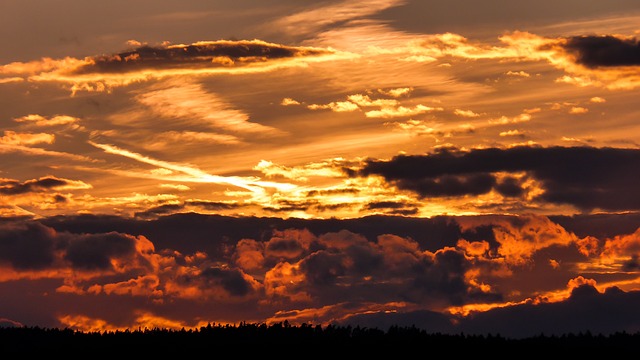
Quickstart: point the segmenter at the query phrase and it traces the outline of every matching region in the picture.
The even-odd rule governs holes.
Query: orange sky
[[[113,1],[103,4],[66,0],[55,3],[25,0],[8,2],[0,15],[0,30],[5,34],[0,47],[0,217],[0,318],[12,323],[104,330],[140,326],[190,327],[212,322],[273,321],[341,322],[385,326],[393,322],[419,321],[427,328],[446,331],[471,330],[523,334],[524,329],[486,327],[496,319],[544,310],[550,318],[565,305],[589,313],[581,298],[623,307],[638,297],[640,194],[636,180],[640,173],[640,126],[637,122],[640,84],[639,6],[635,0],[601,1],[545,0],[530,4],[505,2],[380,0],[299,2],[294,0],[252,1]],[[640,328],[637,312],[623,316],[612,328]]]

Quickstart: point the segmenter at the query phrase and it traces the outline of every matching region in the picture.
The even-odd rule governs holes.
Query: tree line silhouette
[[[571,355],[623,355],[635,352],[640,341],[640,333],[617,332],[609,335],[584,333],[547,336],[543,334],[527,338],[511,338],[495,334],[453,334],[431,333],[413,326],[392,326],[386,331],[376,328],[329,325],[325,326],[305,324],[292,325],[287,321],[268,325],[264,323],[212,324],[194,329],[139,328],[134,330],[123,330],[86,332],[65,328],[21,327],[0,327],[0,354],[27,354],[31,353],[81,355],[86,359],[109,355],[157,354],[161,355],[214,354],[218,356],[231,350],[234,357],[241,356],[274,354],[291,355],[296,354],[300,357],[346,353],[375,356],[413,354],[417,351],[424,351],[424,357],[433,358],[436,351],[445,351],[449,356],[486,354],[494,357],[528,355],[552,355],[561,353]]]

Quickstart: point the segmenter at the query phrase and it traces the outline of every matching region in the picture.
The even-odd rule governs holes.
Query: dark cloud
[[[634,333],[640,330],[640,309],[637,305],[640,300],[640,291],[625,292],[615,287],[607,289],[604,293],[600,293],[593,287],[589,285],[583,285],[574,289],[569,299],[558,303],[528,304],[497,309],[483,313],[478,313],[473,316],[463,320],[460,329],[466,333],[496,333],[505,334],[511,337],[529,337],[541,334],[550,335],[575,334],[588,331],[594,334],[610,334],[623,331]]]
[[[243,238],[254,239],[263,243],[272,239],[274,230],[294,229],[306,229],[315,234],[322,234],[347,230],[361,235],[370,241],[375,241],[379,235],[392,233],[402,237],[414,239],[422,250],[436,251],[446,246],[454,246],[461,237],[471,241],[478,240],[493,241],[493,235],[489,225],[462,232],[454,217],[446,216],[435,216],[431,218],[415,218],[379,215],[350,219],[311,219],[267,217],[243,217],[199,214],[195,213],[178,213],[159,217],[150,220],[123,218],[118,216],[100,215],[56,216],[41,220],[45,224],[59,231],[66,231],[74,233],[107,233],[113,231],[130,234],[143,235],[152,240],[158,251],[165,249],[177,250],[188,255],[201,250],[213,257],[223,256],[225,248],[233,245]],[[190,241],[183,241],[186,236]]]
[[[0,180],[0,194],[7,195],[16,195],[34,192],[41,192],[60,188],[70,184],[69,180],[57,178],[52,176],[48,176],[37,179],[34,179],[23,182],[11,179],[4,179]]]
[[[66,196],[59,194],[55,194],[53,198],[56,203],[64,203],[68,201],[68,198]]]
[[[40,268],[64,268],[92,275],[89,280],[64,281],[60,278],[39,280],[57,282],[48,286],[51,296],[46,299],[28,294],[28,286],[18,289],[25,299],[37,299],[37,304],[49,303],[50,309],[65,309],[62,313],[85,314],[117,324],[131,324],[140,308],[169,319],[208,319],[204,314],[216,314],[216,319],[235,321],[270,317],[299,309],[308,309],[318,321],[334,318],[388,324],[392,321],[415,321],[409,324],[431,329],[516,335],[535,330],[534,334],[551,327],[555,314],[564,311],[576,316],[587,316],[589,309],[597,309],[600,300],[619,299],[619,306],[639,300],[630,293],[574,293],[563,308],[557,303],[534,303],[493,310],[464,318],[429,312],[424,309],[443,309],[449,306],[517,301],[539,292],[564,289],[568,280],[576,277],[576,265],[590,259],[580,253],[577,243],[560,241],[564,231],[543,217],[508,216],[411,218],[380,216],[340,220],[259,218],[190,214],[161,216],[152,220],[94,216],[59,217],[13,224],[13,235],[35,238],[39,231],[52,258],[40,261]],[[396,315],[377,313],[373,319],[362,315],[346,319],[346,313],[317,314],[312,310],[338,308],[351,303],[351,312],[371,313],[401,304]],[[532,255],[522,264],[509,263],[509,251],[517,246]],[[8,242],[0,236],[0,262],[17,267],[5,254]],[[605,319],[599,315],[590,323],[576,321],[579,325],[605,328]],[[111,299],[120,306],[118,315],[112,309],[107,316],[101,308]],[[97,274],[97,270],[111,270],[112,262],[117,269],[127,265],[127,270]],[[15,316],[13,312],[5,315],[24,323],[29,316]],[[29,310],[27,305],[13,303],[11,308]],[[216,300],[216,309],[205,309],[210,300]],[[403,312],[403,308],[422,309],[419,313]],[[246,245],[241,255],[238,243]],[[628,322],[623,321],[620,328],[627,329]],[[144,261],[153,262],[154,266],[145,266]],[[154,245],[141,238],[144,234]],[[626,266],[634,266],[632,257]],[[526,327],[532,317],[532,329]],[[15,303],[21,296],[11,296]],[[11,222],[4,222],[9,231]],[[60,304],[50,303],[59,298]]]
[[[298,256],[304,249],[303,247],[297,239],[287,238],[281,238],[273,237],[267,244],[265,250],[266,255],[271,257],[280,258],[289,258]]]
[[[339,189],[317,190],[312,190],[307,192],[306,195],[307,197],[320,196],[334,195],[349,194],[356,194],[360,192],[360,190],[355,188],[341,188]]]
[[[185,206],[192,206],[207,210],[225,210],[236,209],[243,206],[242,204],[228,203],[212,201],[196,200],[185,200]]]
[[[413,303],[439,303],[459,305],[471,302],[488,302],[502,300],[501,295],[493,292],[482,293],[468,285],[465,276],[466,272],[473,267],[472,260],[453,248],[438,251],[434,254],[426,254],[418,250],[418,245],[415,241],[391,235],[381,235],[377,240],[377,244],[368,241],[356,234],[346,231],[321,235],[319,240],[325,248],[313,252],[300,261],[300,269],[305,276],[305,290],[323,303],[350,301],[354,299],[383,302],[403,301]]]
[[[632,255],[630,259],[629,259],[623,263],[623,270],[626,271],[640,271],[640,256],[637,254],[633,254],[635,255]]]
[[[23,270],[38,270],[64,267],[62,261],[66,261],[72,269],[81,270],[105,270],[112,269],[112,259],[118,258],[123,259],[130,258],[136,251],[136,238],[130,235],[114,232],[99,234],[73,234],[65,232],[59,232],[36,221],[28,221],[24,222],[6,223],[0,226],[0,261],[10,264],[13,268]]]
[[[100,73],[123,73],[148,69],[211,68],[229,66],[238,66],[278,59],[308,56],[315,56],[329,54],[329,50],[287,46],[259,41],[222,41],[200,42],[188,45],[148,46],[142,46],[133,50],[111,55],[99,56],[88,59],[92,62],[77,69],[73,72],[77,74]]]
[[[384,201],[380,201],[376,202],[372,202],[368,203],[364,206],[364,209],[368,210],[383,209],[401,209],[407,207],[408,204],[402,202]]]
[[[301,267],[306,276],[306,280],[308,281],[308,285],[312,287],[319,286],[336,285],[336,282],[345,275],[346,275],[348,270],[344,263],[345,258],[344,254],[326,251],[318,251],[308,256],[302,263]]]
[[[54,255],[56,235],[55,231],[37,222],[25,222],[23,223],[11,223],[3,224],[0,228],[0,262],[4,262],[8,263],[13,267],[20,270],[37,269],[43,269],[52,266],[55,259]]]
[[[250,293],[252,289],[251,285],[246,281],[242,274],[238,269],[234,269],[215,267],[211,267],[204,270],[200,273],[200,278],[204,280],[205,284],[204,288],[212,286],[220,286],[229,294],[233,296],[244,296]]]
[[[162,205],[156,206],[140,212],[135,212],[134,215],[136,218],[147,219],[156,218],[157,216],[171,214],[183,211],[185,208],[183,204],[164,204]]]
[[[611,238],[617,235],[630,234],[634,233],[640,226],[640,213],[634,212],[629,213],[609,214],[580,214],[569,216],[550,216],[551,220],[559,224],[569,231],[574,232],[578,237],[592,236],[600,239]]]
[[[68,235],[69,239],[66,248],[65,260],[70,262],[73,268],[91,270],[97,269],[104,270],[113,268],[111,262],[112,258],[121,258],[131,256],[135,253],[135,238],[120,233],[113,232],[105,234]]]
[[[640,310],[637,305],[640,300],[640,291],[625,292],[615,287],[607,289],[604,293],[600,293],[590,285],[583,285],[574,289],[569,299],[557,303],[526,304],[495,309],[476,313],[464,318],[460,318],[437,312],[421,310],[408,312],[386,313],[378,312],[371,314],[354,316],[338,323],[382,328],[386,329],[392,326],[414,326],[433,333],[456,334],[498,334],[510,338],[528,338],[542,334],[547,336],[586,333],[609,335],[620,332],[635,333],[640,329]]]
[[[496,180],[494,176],[488,174],[476,173],[478,174],[452,175],[442,175],[435,178],[424,178],[403,180],[401,187],[408,190],[411,190],[427,197],[477,195],[488,193],[496,184]]]
[[[385,213],[392,215],[398,215],[409,216],[418,214],[419,210],[415,205],[416,204],[409,202],[378,201],[380,202],[372,202],[368,203],[363,206],[363,210],[386,210]]]
[[[523,195],[524,191],[522,187],[522,180],[512,177],[507,177],[502,179],[496,184],[494,188],[502,195],[508,197],[519,197]]]
[[[429,155],[399,155],[388,161],[370,159],[358,173],[360,176],[381,175],[389,182],[401,189],[412,191],[423,197],[440,197],[484,194],[493,189],[507,196],[516,196],[524,192],[518,179],[512,178],[498,180],[495,173],[500,172],[525,172],[542,183],[545,192],[538,196],[538,200],[559,204],[571,204],[586,211],[596,208],[611,210],[627,210],[640,209],[640,188],[635,180],[640,176],[640,150],[632,149],[580,147],[537,147],[522,146],[506,149],[493,148],[462,151],[451,149],[443,149]]]
[[[636,39],[624,39],[608,35],[606,36],[577,36],[568,38],[564,48],[576,57],[576,62],[590,68],[624,66],[636,66],[640,65],[640,42]]]
[[[236,204],[212,201],[198,200],[187,200],[180,204],[164,204],[142,211],[133,213],[136,218],[149,219],[157,218],[159,216],[192,211],[194,208],[211,211],[237,209],[246,205],[240,204]]]

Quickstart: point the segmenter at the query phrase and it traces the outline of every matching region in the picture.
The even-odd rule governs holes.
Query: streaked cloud
[[[136,100],[150,109],[154,114],[167,118],[175,118],[192,123],[196,119],[198,124],[207,124],[212,128],[216,128],[226,131],[238,133],[247,133],[267,135],[279,135],[283,132],[274,128],[249,121],[249,116],[245,113],[232,107],[218,96],[206,90],[200,83],[182,80],[165,82],[152,86],[149,90],[136,96]],[[210,139],[216,138],[219,142],[233,143],[235,137],[219,135],[209,135]],[[180,135],[182,137],[189,137],[193,139],[204,140],[206,135],[193,132],[187,132]]]
[[[308,47],[293,47],[256,40],[241,40],[235,41],[220,40],[216,41],[202,41],[190,44],[151,46],[145,45],[132,50],[110,55],[88,57],[81,59],[69,57],[62,59],[44,58],[38,61],[24,62],[16,62],[0,66],[0,75],[12,75],[12,79],[20,75],[33,82],[46,81],[55,81],[71,84],[72,93],[80,91],[106,91],[115,86],[121,86],[152,79],[160,79],[168,77],[190,75],[195,76],[206,75],[244,73],[258,73],[288,67],[305,66],[312,62],[324,61],[337,54],[332,50]],[[344,53],[337,57],[345,57]]]

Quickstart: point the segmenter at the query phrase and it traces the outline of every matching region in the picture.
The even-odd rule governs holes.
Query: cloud
[[[530,74],[524,71],[508,71],[505,75],[517,77],[522,77],[526,78],[530,77]]]
[[[162,188],[172,189],[180,191],[187,191],[191,190],[191,188],[185,185],[181,184],[160,184],[159,186]]]
[[[306,107],[312,110],[329,109],[335,112],[350,112],[360,110],[364,111],[365,116],[369,118],[383,118],[408,117],[434,111],[443,111],[442,107],[432,107],[421,104],[410,107],[402,106],[396,98],[411,91],[403,89],[397,93],[388,94],[382,90],[378,92],[394,97],[390,99],[385,98],[373,99],[368,95],[358,94],[354,94],[347,96],[347,101],[336,101],[326,104],[311,104]],[[371,107],[377,107],[380,109],[372,110],[367,110]]]
[[[409,119],[409,120],[402,122],[387,122],[385,125],[394,127],[400,130],[408,132],[412,134],[420,136],[425,135],[434,137],[438,142],[441,137],[447,138],[459,134],[464,134],[473,133],[475,130],[474,126],[467,124],[448,125],[433,121],[429,121]]]
[[[454,114],[458,116],[472,118],[478,117],[481,115],[470,110],[455,109]]]
[[[4,130],[4,136],[0,137],[0,144],[7,145],[15,145],[19,146],[26,145],[34,145],[43,143],[48,144],[52,144],[55,140],[55,135],[46,133],[17,133],[13,131]]]
[[[276,29],[290,34],[293,33],[303,35],[313,35],[314,32],[318,32],[336,23],[343,23],[362,18],[375,14],[386,9],[402,5],[406,1],[402,0],[368,0],[355,3],[343,0],[339,2],[323,6],[319,5],[312,9],[303,11],[278,19],[274,24],[270,24],[270,30]],[[329,17],[325,14],[333,14]]]
[[[491,124],[495,124],[502,125],[519,123],[526,122],[530,121],[532,119],[532,115],[530,113],[524,112],[514,117],[502,116],[500,118],[494,119],[490,119],[489,122]]]
[[[637,68],[639,64],[637,40],[614,35],[593,35],[552,38],[521,31],[515,31],[498,37],[503,46],[497,46],[471,41],[463,36],[452,33],[434,34],[407,42],[404,47],[399,47],[386,52],[411,54],[410,59],[420,59],[429,57],[435,60],[451,57],[473,60],[490,59],[508,61],[544,61],[568,73],[558,80],[580,86],[595,86],[613,89],[633,89],[640,85],[640,79]],[[512,72],[508,75],[524,75],[524,73]]]
[[[639,208],[637,203],[632,200],[640,195],[633,180],[636,176],[633,169],[640,168],[640,151],[633,149],[578,147],[547,147],[516,146],[508,149],[491,148],[463,151],[443,149],[427,155],[399,155],[388,161],[378,160],[368,160],[359,172],[359,176],[380,175],[399,189],[412,191],[423,197],[441,197],[485,194],[493,190],[506,195],[527,192],[522,178],[514,177],[506,183],[496,175],[497,171],[512,174],[523,172],[540,183],[543,193],[531,194],[533,200],[557,204],[570,204],[580,209],[635,210]],[[500,188],[500,184],[507,185],[514,190],[521,189],[520,191],[505,191]]]
[[[196,167],[184,164],[178,164],[155,159],[110,145],[106,144],[100,144],[93,142],[88,142],[92,145],[109,153],[119,155],[162,168],[184,174],[178,175],[158,176],[165,180],[192,182],[215,183],[234,185],[254,192],[263,193],[264,187],[283,188],[290,188],[295,186],[291,184],[262,181],[258,178],[231,176],[224,176],[212,175],[203,171]],[[146,177],[146,175],[131,173],[130,176],[139,176]]]
[[[92,186],[81,181],[77,180],[72,180],[50,176],[46,176],[38,179],[29,180],[22,182],[12,179],[0,179],[0,194],[5,195],[19,195],[34,192],[38,192],[55,191],[77,189],[90,189]]]
[[[462,321],[460,331],[467,333],[492,333],[509,334],[513,337],[518,338],[535,336],[542,333],[548,336],[552,335],[573,334],[589,331],[594,334],[611,334],[624,331],[634,333],[639,328],[637,307],[631,304],[640,300],[640,291],[625,292],[617,288],[609,288],[602,294],[592,286],[587,284],[574,288],[570,296],[566,301],[553,303],[533,304],[526,304],[498,309],[478,314]],[[517,324],[527,324],[521,327]]]
[[[350,219],[288,219],[259,217],[232,217],[185,213],[148,219],[88,215],[49,218],[38,221],[5,221],[0,232],[0,266],[3,270],[0,285],[20,290],[11,292],[11,307],[18,298],[26,311],[46,302],[56,314],[73,314],[103,319],[110,327],[119,328],[133,324],[142,303],[150,304],[157,316],[176,319],[189,326],[208,320],[237,322],[249,319],[288,319],[327,324],[336,321],[374,321],[379,325],[390,319],[410,319],[412,314],[433,313],[450,320],[451,332],[492,325],[489,319],[507,309],[532,311],[555,304],[564,304],[577,311],[570,292],[595,283],[593,279],[580,276],[584,263],[616,260],[605,275],[591,274],[605,279],[620,278],[633,280],[638,246],[635,217],[615,222],[624,230],[634,228],[629,234],[598,241],[588,254],[580,253],[580,245],[594,239],[578,237],[570,231],[599,235],[597,225],[612,218],[595,215],[561,219],[567,228],[544,216],[453,216],[426,218],[408,218],[396,216],[374,216]],[[373,208],[402,209],[401,204],[371,202]],[[46,298],[42,296],[45,291],[25,291],[46,284],[53,287]],[[105,304],[117,305],[117,314],[103,311]],[[522,322],[512,322],[508,331],[520,331]],[[45,282],[29,282],[31,279],[49,279]],[[24,321],[9,313],[12,319]]]
[[[220,134],[209,132],[183,131],[167,131],[153,135],[149,141],[144,143],[143,145],[145,149],[154,150],[162,150],[171,148],[178,144],[211,144],[234,145],[243,144],[242,140],[235,136],[226,134]]]
[[[603,36],[577,36],[568,38],[563,47],[571,54],[575,56],[576,63],[592,68],[607,67],[632,66],[640,66],[640,42],[635,38],[622,38],[611,35],[605,35]]]
[[[571,107],[570,111],[569,109],[569,114],[576,115],[589,113],[589,108],[579,107],[575,106],[577,107]]]
[[[288,46],[257,40],[232,40],[203,41],[187,44],[152,46],[146,45],[127,51],[111,55],[92,56],[81,59],[67,57],[63,59],[44,58],[38,61],[26,62],[16,62],[0,66],[0,75],[18,75],[26,77],[31,81],[56,81],[71,84],[72,95],[79,91],[107,91],[113,87],[126,85],[137,82],[183,75],[208,75],[226,73],[246,73],[265,72],[284,67],[305,66],[312,62],[323,61],[338,54],[330,49]]]
[[[378,118],[408,117],[421,114],[428,112],[435,111],[440,111],[443,109],[438,107],[438,108],[426,106],[421,104],[419,104],[414,107],[409,107],[399,106],[395,108],[388,107],[384,107],[379,110],[372,110],[365,112],[365,117]]]
[[[0,78],[0,84],[7,84],[20,82],[24,82],[25,80],[21,77],[10,77],[6,78]]]
[[[300,105],[300,102],[295,100],[291,98],[283,98],[281,102],[282,107],[283,106]]]
[[[99,161],[97,160],[86,156],[52,150],[48,150],[40,148],[21,145],[13,144],[5,144],[0,142],[0,154],[9,153],[16,153],[16,152],[31,156],[42,156],[58,158],[67,159],[84,162],[90,162],[94,163]],[[17,137],[20,139],[20,136]]]
[[[495,249],[495,254],[503,258],[507,264],[522,265],[529,262],[535,253],[549,247],[556,246],[568,246],[580,240],[572,233],[567,231],[561,226],[553,222],[544,216],[523,215],[518,217],[504,216],[468,217],[456,219],[462,231],[467,232],[490,224],[495,242],[482,244],[482,249],[490,245]],[[468,249],[470,244],[464,243],[464,249]]]
[[[517,130],[512,130],[504,131],[499,133],[499,136],[504,137],[511,136],[520,137],[524,137],[525,135],[522,131],[515,129]]]
[[[312,110],[329,109],[335,112],[350,112],[358,110],[359,108],[357,105],[349,101],[340,101],[336,102],[332,102],[327,104],[311,104],[306,107]]]
[[[270,60],[288,58],[325,55],[332,51],[307,47],[292,47],[256,40],[245,40],[235,41],[219,40],[217,41],[202,41],[187,45],[169,45],[157,47],[147,46],[142,46],[130,51],[112,55],[94,57],[86,59],[86,64],[73,70],[74,74],[111,73],[118,73],[137,72],[144,69],[164,70],[185,68],[196,71],[202,69],[230,66],[242,66],[266,62]]]
[[[398,98],[404,96],[408,96],[414,89],[411,87],[401,87],[403,88],[382,89],[378,89],[378,92],[384,95],[390,96],[394,98]]]
[[[312,177],[344,177],[343,167],[353,165],[352,162],[342,158],[335,158],[317,162],[311,163],[300,166],[289,167],[281,165],[265,160],[261,160],[253,169],[261,172],[270,178],[274,178],[281,177],[289,179],[294,179],[300,181],[307,181]]]
[[[363,210],[371,210],[375,211],[380,210],[384,210],[386,214],[409,215],[415,215],[418,211],[416,207],[417,204],[409,202],[380,201],[375,201],[367,203],[363,206]]]
[[[497,308],[465,317],[453,317],[445,313],[425,310],[413,310],[399,309],[400,311],[387,312],[379,309],[345,318],[335,323],[344,325],[376,327],[386,329],[392,326],[414,326],[430,333],[479,335],[496,334],[513,339],[532,338],[542,334],[546,336],[561,336],[569,334],[592,333],[608,336],[625,332],[630,334],[636,333],[640,325],[637,320],[639,315],[636,304],[640,299],[640,292],[634,291],[626,292],[612,286],[601,293],[591,285],[585,284],[574,289],[568,299],[558,302],[526,303]]]
[[[176,119],[191,124],[195,122],[200,126],[205,125],[209,127],[238,134],[248,133],[253,135],[280,135],[284,132],[272,127],[249,121],[249,116],[245,113],[232,107],[217,95],[206,90],[202,84],[192,81],[174,80],[164,82],[154,85],[135,97],[138,102],[148,107],[154,114],[165,118]],[[239,142],[236,136],[216,134],[210,134],[192,131],[185,131],[177,134],[180,138],[199,141],[213,141],[228,144],[235,144]],[[161,134],[161,138],[168,136],[175,132],[170,132],[166,134]]]
[[[64,269],[71,269],[78,272],[105,271],[123,272],[128,269],[141,266],[147,266],[148,262],[143,259],[144,255],[137,252],[149,249],[153,249],[153,245],[143,237],[135,237],[125,234],[115,232],[100,234],[72,234],[64,232],[58,232],[37,222],[28,222],[3,224],[0,239],[0,262],[10,265],[13,269],[25,271],[24,275],[19,272],[13,276],[21,277],[30,274],[25,270],[49,270],[58,269],[59,272],[42,273],[42,277],[66,277]],[[11,277],[11,271],[4,275]]]
[[[23,117],[14,118],[14,121],[21,123],[27,124],[32,124],[38,127],[43,127],[63,125],[70,125],[78,122],[81,120],[78,118],[66,115],[57,115],[49,118],[36,114],[31,114]]]

